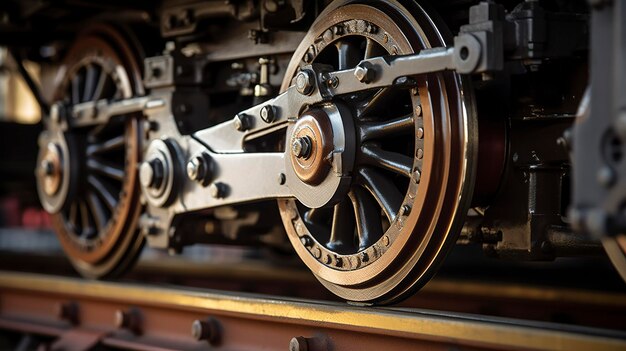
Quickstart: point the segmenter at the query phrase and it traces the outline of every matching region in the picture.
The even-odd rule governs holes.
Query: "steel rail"
[[[0,271],[0,328],[46,335],[56,338],[56,347],[73,344],[73,349],[86,349],[96,344],[119,348],[152,350],[199,349],[212,347],[207,340],[196,341],[189,330],[197,319],[196,335],[212,340],[213,348],[233,350],[245,349],[284,350],[297,350],[350,350],[411,349],[448,350],[452,347],[468,347],[472,349],[499,350],[626,350],[626,334],[607,330],[559,325],[454,313],[439,313],[425,310],[358,307],[344,304],[298,300],[203,290],[193,290],[168,287],[144,286]]]

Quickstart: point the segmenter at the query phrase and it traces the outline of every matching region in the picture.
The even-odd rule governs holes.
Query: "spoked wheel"
[[[89,101],[126,99],[143,93],[136,57],[118,32],[108,27],[95,27],[78,38],[58,72],[55,96],[56,103],[40,139],[39,167],[37,171],[39,195],[44,208],[52,214],[53,227],[67,255],[75,267],[82,275],[95,278],[109,277],[125,271],[135,260],[143,244],[143,238],[137,230],[137,222],[140,210],[138,181],[136,167],[140,160],[141,145],[140,116],[119,116],[97,126],[63,131],[60,127],[64,119],[80,118],[68,112],[71,106]]]
[[[334,103],[349,107],[354,126],[355,142],[354,168],[351,173],[351,183],[344,196],[330,206],[310,209],[296,200],[279,200],[281,215],[289,237],[298,254],[321,282],[337,295],[348,300],[366,303],[386,304],[396,302],[424,284],[432,275],[456,239],[469,205],[474,183],[476,134],[472,95],[459,76],[451,73],[423,75],[412,82],[352,95]],[[377,56],[410,54],[425,48],[446,45],[445,37],[437,23],[423,8],[412,2],[399,3],[394,1],[340,1],[333,4],[319,16],[293,57],[282,87],[286,89],[300,68],[308,64],[327,64],[338,70],[353,68],[363,59]],[[293,163],[296,173],[301,168],[310,173],[316,173],[301,158]],[[315,113],[308,113],[305,118],[315,118]],[[317,140],[313,132],[309,140]]]

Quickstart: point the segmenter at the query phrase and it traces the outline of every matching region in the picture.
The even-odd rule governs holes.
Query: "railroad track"
[[[85,350],[97,345],[112,348],[147,350],[213,349],[234,350],[291,350],[295,351],[409,349],[450,350],[466,349],[479,350],[626,350],[626,333],[603,329],[568,326],[550,323],[526,322],[519,320],[404,308],[379,308],[352,306],[348,304],[289,299],[201,290],[89,281],[79,279],[0,271],[0,328],[38,336],[50,341],[51,349]]]

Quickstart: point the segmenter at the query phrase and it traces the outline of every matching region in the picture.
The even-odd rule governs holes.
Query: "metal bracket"
[[[626,41],[626,4],[622,1],[596,1],[592,6],[591,29],[591,66],[590,89],[580,105],[578,118],[573,131],[573,200],[570,215],[574,228],[591,234],[597,238],[626,232],[626,163],[623,158],[626,153],[626,69]]]

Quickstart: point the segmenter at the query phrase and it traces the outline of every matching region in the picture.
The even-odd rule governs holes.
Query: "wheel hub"
[[[312,108],[306,111],[291,125],[287,129],[286,149],[290,151],[285,159],[286,165],[286,176],[290,188],[298,199],[309,207],[318,208],[333,204],[340,198],[344,196],[351,179],[355,155],[355,134],[352,113],[342,103],[331,103]]]
[[[51,196],[57,193],[60,188],[63,176],[63,161],[62,152],[59,145],[51,142],[47,146],[44,153],[42,161],[40,163],[39,170],[43,179],[43,189],[46,195]]]
[[[308,184],[317,185],[326,177],[330,168],[332,160],[331,153],[335,148],[333,144],[333,130],[327,113],[322,109],[314,109],[305,113],[299,118],[294,127],[291,138],[291,161],[295,172],[299,179]]]

